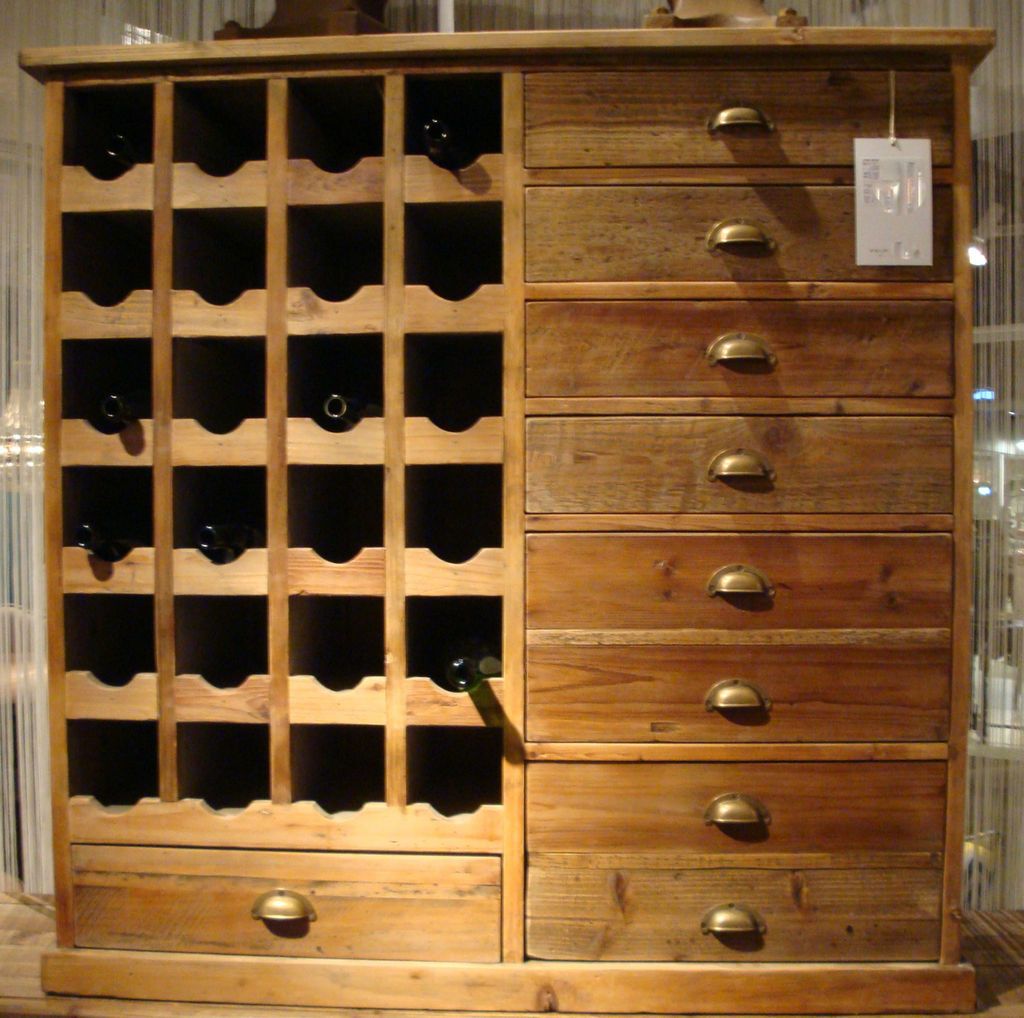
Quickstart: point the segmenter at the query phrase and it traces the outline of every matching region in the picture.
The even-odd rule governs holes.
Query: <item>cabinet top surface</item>
[[[568,63],[658,60],[736,53],[739,69],[761,56],[774,63],[790,54],[816,56],[835,64],[891,54],[941,64],[956,56],[976,66],[994,45],[994,33],[987,29],[851,28],[796,28],[579,30],[400,34],[185,42],[135,46],[109,45],[25,49],[20,54],[21,66],[38,79],[208,74],[293,68],[383,66],[529,66],[555,58]]]

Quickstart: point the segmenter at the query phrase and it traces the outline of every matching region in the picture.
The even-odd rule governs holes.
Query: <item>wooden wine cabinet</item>
[[[973,1007],[973,971],[960,963],[959,900],[970,647],[971,343],[969,73],[993,42],[984,31],[790,29],[519,33],[284,40],[28,51],[22,65],[46,84],[47,557],[59,948],[44,960],[44,985],[53,993],[379,1009],[662,1014],[963,1011]],[[859,267],[854,263],[852,139],[887,133],[893,83],[898,134],[933,141],[936,257],[930,268]],[[445,638],[461,632],[502,646],[503,673],[469,696],[433,682]],[[426,158],[417,127],[432,115],[466,126],[480,157],[456,173]],[[324,386],[343,377],[375,408],[349,432],[323,430],[308,409]],[[259,536],[235,562],[214,566],[193,545],[197,526],[242,521]],[[103,434],[85,419],[109,387],[142,388],[140,419],[120,434]],[[139,545],[110,565],[71,545],[75,525],[104,519]],[[707,234],[730,216],[756,221],[775,248],[713,249]],[[136,163],[118,175],[92,159],[99,133],[130,134]],[[717,113],[737,106],[751,124],[712,130]]]

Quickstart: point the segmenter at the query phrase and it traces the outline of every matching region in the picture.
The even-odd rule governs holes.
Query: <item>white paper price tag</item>
[[[857,265],[933,265],[933,208],[931,142],[927,139],[855,138],[855,192]]]

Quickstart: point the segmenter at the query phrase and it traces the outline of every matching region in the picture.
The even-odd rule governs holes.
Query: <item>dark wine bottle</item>
[[[434,118],[426,121],[422,129],[422,136],[425,152],[429,159],[440,167],[455,172],[463,169],[475,162],[480,153],[470,146],[466,140],[462,138],[444,121]]]
[[[348,396],[337,393],[329,393],[314,410],[313,419],[320,427],[332,432],[344,432],[350,430],[366,416],[380,414],[380,407],[354,396]]]
[[[138,420],[140,416],[138,409],[139,399],[134,396],[115,393],[108,393],[98,403],[95,411],[89,418],[90,423],[98,430],[105,434],[115,434],[121,432],[130,425]]]
[[[137,164],[139,159],[136,147],[128,135],[118,131],[111,131],[98,137],[88,162],[87,167],[94,176],[104,180],[112,180],[122,175]]]
[[[247,550],[258,542],[259,535],[256,529],[245,524],[233,523],[209,524],[200,527],[196,540],[197,549],[213,563],[219,565],[227,564],[236,560]]]
[[[471,693],[478,689],[486,680],[501,675],[502,663],[500,658],[486,642],[476,639],[468,639],[452,644],[445,653],[443,667],[443,680],[441,684],[452,691]]]
[[[115,563],[126,557],[133,548],[137,546],[137,542],[126,538],[110,536],[102,528],[90,523],[82,523],[76,529],[74,537],[74,545],[85,550],[92,556],[106,562]]]

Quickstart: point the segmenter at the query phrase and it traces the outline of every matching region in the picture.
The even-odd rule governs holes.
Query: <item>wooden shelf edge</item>
[[[954,284],[947,282],[926,283],[828,282],[806,281],[780,282],[747,282],[715,281],[708,282],[528,282],[525,286],[526,300],[620,300],[643,299],[757,300],[762,299],[842,300],[954,300]]]
[[[839,533],[848,532],[947,533],[952,531],[953,517],[945,514],[724,514],[531,514],[526,517],[526,532],[658,532],[662,531],[731,533],[820,531]]]
[[[449,301],[439,296],[424,285],[406,285],[405,290],[405,333],[480,332],[500,332],[504,330],[506,318],[506,294],[504,284],[491,283],[480,286],[473,294],[460,301]]]
[[[386,719],[386,707],[385,696],[386,680],[384,676],[365,676],[355,687],[336,691],[325,686],[313,675],[290,675],[288,679],[288,694],[289,716],[291,725],[312,724],[327,724],[384,726]]]
[[[456,997],[465,1010],[543,1012],[557,1007],[560,1012],[678,1014],[682,1004],[690,1014],[815,1014],[827,1000],[830,1015],[972,1012],[975,1001],[975,978],[972,966],[922,963],[830,964],[732,964],[537,962],[491,964],[342,961],[70,949],[47,953],[43,960],[43,987],[53,993],[160,999],[184,991],[192,1002],[385,1008],[400,1000],[405,1008],[445,1010]]]
[[[60,305],[60,334],[63,339],[148,339],[152,333],[153,309],[153,291],[149,289],[132,291],[122,302],[112,306],[99,305],[80,291],[66,291],[61,294]]]
[[[308,287],[296,286],[287,289],[287,325],[289,335],[315,335],[335,333],[383,333],[384,313],[384,289],[382,285],[365,285],[348,299],[336,302],[323,299]]]
[[[293,595],[349,595],[384,596],[385,550],[381,548],[362,548],[352,559],[342,563],[329,562],[311,548],[289,548],[287,556],[288,566],[288,594]]]
[[[114,720],[147,721],[155,720],[159,717],[156,673],[138,673],[123,685],[115,686],[104,682],[89,671],[79,670],[68,670],[65,679],[65,715],[70,720]]]
[[[266,462],[266,420],[257,418],[245,419],[230,431],[223,433],[211,432],[195,419],[177,418],[171,422],[171,461],[173,466],[263,466]]]
[[[875,761],[931,761],[949,759],[948,745],[944,743],[774,743],[739,744],[715,743],[678,743],[666,744],[616,743],[526,742],[525,759],[532,761],[602,761],[701,762],[724,761],[752,762]]]
[[[384,421],[382,417],[366,417],[349,431],[338,433],[328,432],[310,418],[288,418],[286,423],[287,445],[287,460],[289,465],[340,465],[382,465],[384,461]]]
[[[209,561],[196,548],[174,548],[173,556],[174,595],[266,595],[268,582],[268,557],[266,548],[250,548],[235,561],[224,565],[217,565]]]
[[[225,176],[215,176],[207,173],[194,163],[175,163],[173,167],[172,188],[172,208],[179,209],[267,207],[267,165],[265,160],[255,160],[244,163],[234,172]]]
[[[266,331],[266,291],[261,289],[246,290],[234,300],[223,305],[212,304],[193,290],[172,290],[170,295],[173,335],[184,337],[218,337],[225,338],[263,336]]]
[[[174,709],[176,722],[214,722],[268,724],[269,720],[269,703],[270,675],[260,674],[249,675],[239,686],[225,688],[215,687],[200,674],[184,673],[174,676]]]
[[[119,177],[112,180],[98,179],[82,166],[66,165],[62,169],[61,188],[61,212],[74,212],[148,211],[153,209],[153,165],[140,163],[132,167]]]
[[[311,160],[294,158],[288,160],[287,200],[289,205],[300,206],[327,204],[333,205],[362,203],[373,204],[382,203],[384,194],[384,159],[379,156],[366,156],[345,172],[333,172],[322,169]]]
[[[483,548],[464,563],[452,563],[441,559],[428,548],[408,547],[405,551],[405,561],[406,593],[411,596],[499,596],[504,592],[505,574],[505,559],[504,550],[500,548]]]
[[[464,431],[457,432],[447,431],[434,424],[428,417],[410,417],[405,420],[405,460],[408,465],[452,464],[501,464],[503,459],[504,437],[504,420],[500,417],[482,417]]]
[[[406,679],[406,716],[408,725],[479,727],[485,726],[500,727],[504,724],[505,716],[503,708],[504,684],[502,678],[493,678],[472,694],[451,692],[440,687],[428,677],[413,676]]]
[[[61,423],[61,435],[60,450],[62,466],[151,466],[153,462],[153,420],[136,420],[121,432],[114,434],[104,434],[92,426],[88,421],[79,419],[64,419]]]
[[[62,552],[63,593],[110,594],[150,594],[154,593],[155,559],[154,549],[150,547],[137,547],[132,549],[127,556],[117,563],[108,563],[94,558],[79,547],[63,547]]]
[[[843,416],[950,416],[953,412],[953,399],[869,397],[826,397],[682,396],[678,397],[529,397],[525,401],[526,413],[532,415],[576,415],[580,416],[686,414],[696,415],[779,416],[808,415]]]
[[[471,165],[460,171],[449,171],[437,166],[424,155],[406,155],[404,162],[405,200],[407,204],[428,203],[501,202],[504,194],[504,156],[496,153],[488,153],[481,156]]]

